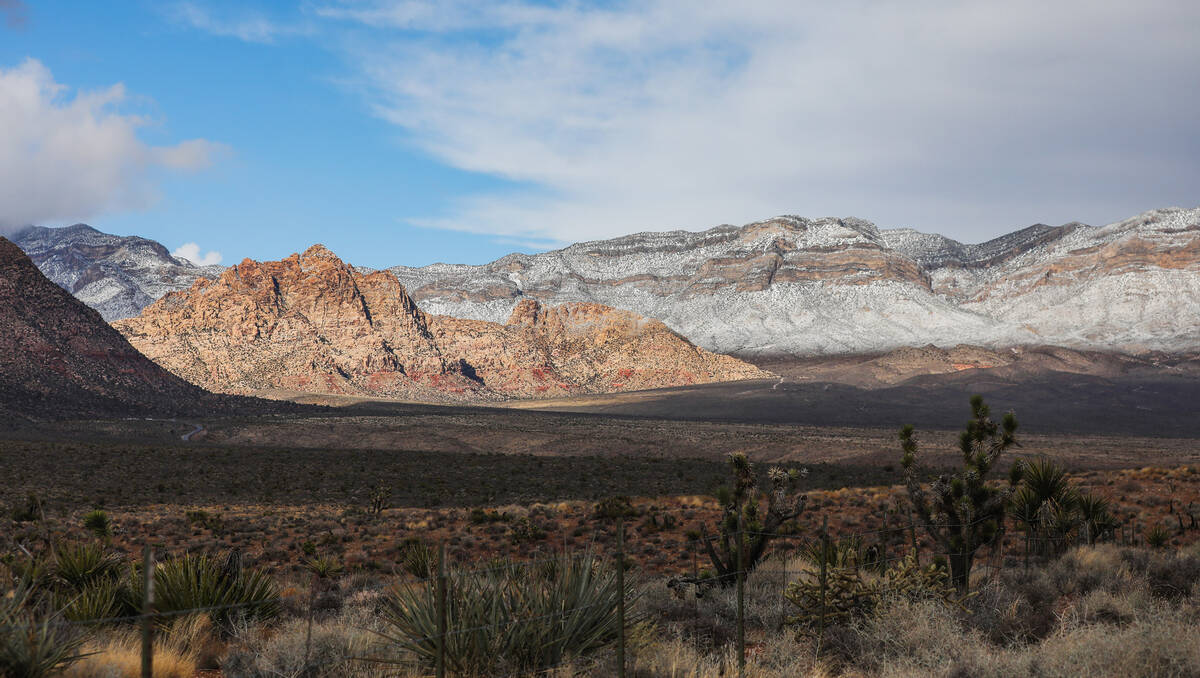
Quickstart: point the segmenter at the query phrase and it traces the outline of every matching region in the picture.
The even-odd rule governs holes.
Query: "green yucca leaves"
[[[595,651],[614,641],[618,632],[617,602],[623,594],[630,606],[637,596],[628,582],[624,591],[618,590],[614,564],[599,562],[588,553],[578,557],[565,556],[556,567],[535,569],[509,561],[481,572],[449,575],[447,585],[447,669],[456,674],[478,676],[517,671],[537,671]],[[385,604],[384,619],[392,630],[385,636],[404,649],[412,650],[427,665],[434,664],[437,648],[436,582],[403,585],[393,590]],[[626,623],[634,623],[632,613]]]
[[[35,604],[29,589],[22,586],[13,591],[0,591],[0,676],[11,676],[25,678],[41,678],[53,675],[83,656],[79,652],[83,639],[76,629],[64,623],[59,616],[46,612],[43,607]]]

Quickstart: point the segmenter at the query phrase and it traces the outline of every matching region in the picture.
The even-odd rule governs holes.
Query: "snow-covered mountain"
[[[482,266],[441,264],[417,268],[390,268],[425,312],[504,323],[522,298],[553,304],[595,302],[658,319],[704,349],[742,355],[810,355],[878,352],[904,346],[973,344],[991,347],[1042,344],[1117,351],[1192,351],[1200,349],[1200,209],[1158,209],[1102,228],[1073,223],[1055,227],[1037,224],[983,243],[969,244],[908,229],[881,230],[861,219],[780,217],[739,227],[724,225],[701,232],[679,231],[635,234],[534,255],[513,254]],[[216,278],[222,267],[198,267],[170,256],[162,246],[150,240],[110,236],[81,225],[62,229],[31,228],[14,238],[48,276],[112,320],[135,315],[166,292],[188,288],[196,278]]]
[[[198,278],[215,278],[224,268],[220,266],[199,267],[187,260],[173,257],[162,244],[145,238],[117,236],[103,233],[83,223],[63,228],[29,227],[11,238],[33,261],[45,276],[100,313],[108,321],[138,315],[143,308],[169,292],[187,288]]]
[[[1048,344],[1127,351],[1156,350],[1175,351],[1200,349],[1200,209],[1154,210],[1099,229],[1075,223],[1057,227],[1035,225],[978,245],[906,229],[881,230],[861,219],[781,217],[740,227],[721,226],[702,232],[643,233],[610,240],[581,243],[538,255],[514,254],[482,266],[438,264],[419,268],[390,268],[428,312],[501,322],[522,297],[555,303],[590,300],[657,318],[705,349],[742,355],[860,353],[930,343],[942,346],[969,343],[990,346]]]

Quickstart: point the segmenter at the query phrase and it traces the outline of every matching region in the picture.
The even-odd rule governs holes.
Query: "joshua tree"
[[[740,565],[751,571],[763,557],[768,543],[788,521],[793,520],[804,511],[808,495],[798,495],[795,486],[800,478],[807,476],[807,469],[786,471],[778,467],[769,468],[768,475],[771,486],[769,493],[760,496],[753,466],[744,453],[733,453],[729,457],[734,483],[732,488],[721,488],[717,495],[723,514],[716,539],[709,539],[702,525],[704,545],[715,570],[716,580],[724,586],[733,583]],[[766,505],[765,512],[762,508],[762,500]]]
[[[1087,492],[1081,492],[1070,484],[1068,474],[1063,467],[1047,459],[1038,459],[1030,461],[1018,461],[1012,468],[1011,478],[1016,484],[1016,490],[1011,499],[1011,515],[1024,525],[1028,534],[1036,539],[1036,551],[1044,555],[1063,550],[1073,532],[1084,535],[1091,544],[1102,534],[1113,529],[1115,525],[1107,500]]]
[[[981,546],[991,543],[1002,531],[1010,488],[1001,489],[987,484],[987,477],[1004,451],[1015,444],[1016,417],[1009,411],[999,424],[991,419],[989,409],[981,396],[977,395],[970,399],[972,415],[959,439],[963,460],[962,470],[952,474],[940,476],[925,489],[919,481],[916,465],[918,448],[912,425],[903,426],[899,434],[903,452],[902,463],[908,492],[918,520],[940,550],[948,557],[952,582],[962,593],[967,590],[975,554]]]

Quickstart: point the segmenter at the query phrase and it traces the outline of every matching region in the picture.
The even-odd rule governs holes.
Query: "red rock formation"
[[[169,294],[136,317],[114,323],[147,356],[188,380],[215,390],[244,393],[274,389],[406,398],[451,400],[543,397],[579,392],[594,393],[762,377],[768,374],[739,360],[700,350],[657,321],[596,304],[570,304],[548,309],[531,300],[519,304],[506,324],[428,315],[419,309],[393,274],[386,272],[360,273],[323,247],[318,245],[278,262],[243,261],[213,281],[199,280],[190,290]]]

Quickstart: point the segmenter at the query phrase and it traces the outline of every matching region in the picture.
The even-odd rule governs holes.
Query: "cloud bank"
[[[31,224],[85,220],[102,213],[145,206],[156,196],[154,174],[160,170],[192,170],[208,166],[220,146],[204,140],[188,140],[173,146],[151,146],[138,139],[137,131],[146,121],[137,115],[121,113],[117,108],[127,96],[120,83],[101,91],[68,93],[68,88],[56,82],[47,68],[36,60],[28,59],[16,67],[0,71],[0,234]]]
[[[739,223],[780,213],[862,216],[887,227],[911,226],[974,241],[1040,220],[1055,224],[1076,219],[1101,223],[1153,207],[1200,202],[1200,40],[1200,2],[1094,0],[975,2],[941,1],[824,3],[781,1],[715,3],[667,0],[596,5],[493,2],[339,2],[314,8],[315,14],[363,35],[347,43],[376,113],[406,130],[413,143],[454,167],[511,180],[523,188],[470,197],[427,225],[519,238],[570,241],[647,230]]]
[[[198,244],[193,242],[189,242],[182,245],[170,254],[177,259],[185,259],[199,266],[219,265],[223,259],[222,253],[215,251],[209,251],[201,256],[201,250]]]

